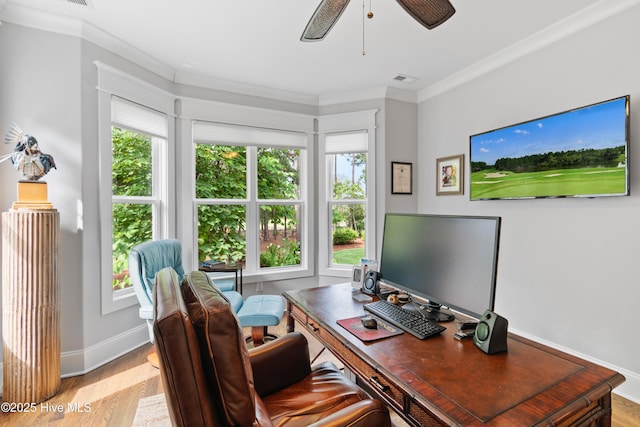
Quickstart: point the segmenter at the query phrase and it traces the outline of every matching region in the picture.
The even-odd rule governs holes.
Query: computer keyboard
[[[439,334],[446,329],[437,323],[423,317],[419,314],[409,311],[384,300],[380,300],[363,305],[365,310],[387,321],[420,339],[424,339]]]

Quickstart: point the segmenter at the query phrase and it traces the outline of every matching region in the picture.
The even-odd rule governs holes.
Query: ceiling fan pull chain
[[[363,0],[362,3],[362,10],[363,8],[362,15],[362,56],[366,55],[365,44],[365,0]]]
[[[363,12],[362,15],[362,56],[366,55],[365,43],[365,0],[363,0],[362,3]],[[372,19],[374,15],[372,11],[371,6],[372,0],[369,0],[369,11],[366,15],[367,18]]]

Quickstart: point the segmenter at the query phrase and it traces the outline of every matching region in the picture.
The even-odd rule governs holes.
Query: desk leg
[[[612,413],[612,405],[611,392],[609,392],[600,399],[600,403],[602,410],[603,408],[604,415],[599,421],[599,427],[611,427],[612,423],[611,421]]]
[[[292,303],[289,301],[287,301],[287,316],[288,314],[287,321],[287,333],[293,332],[295,329],[295,322],[292,311],[293,307],[292,308]]]

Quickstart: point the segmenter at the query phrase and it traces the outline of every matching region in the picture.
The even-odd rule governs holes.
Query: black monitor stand
[[[446,322],[453,321],[455,318],[454,314],[449,310],[444,308],[439,304],[428,302],[430,303],[425,304],[417,303],[419,302],[410,301],[402,306],[403,309],[421,314],[426,318],[433,321],[438,322]]]

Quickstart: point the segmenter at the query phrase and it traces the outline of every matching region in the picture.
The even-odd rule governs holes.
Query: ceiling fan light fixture
[[[306,42],[323,40],[335,24],[344,11],[350,0],[322,0],[309,21],[306,26],[300,40]]]
[[[396,0],[411,16],[428,29],[432,29],[447,21],[455,13],[455,9],[451,3],[447,0]]]
[[[323,40],[331,30],[346,8],[350,0],[321,0],[319,4],[306,26],[300,40],[304,42],[319,41]],[[443,23],[447,20],[455,13],[455,9],[451,3],[447,0],[396,0],[411,16],[428,29],[432,29]],[[372,19],[373,14],[370,9],[369,14],[362,14]]]

